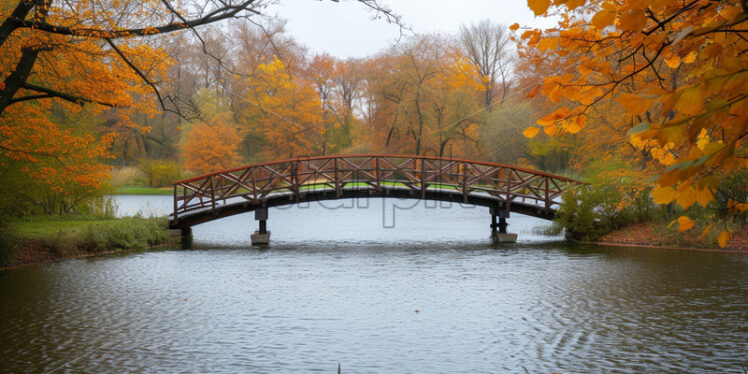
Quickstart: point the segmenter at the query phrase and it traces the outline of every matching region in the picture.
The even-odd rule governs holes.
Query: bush
[[[119,219],[115,221],[87,226],[82,235],[81,241],[78,246],[85,251],[94,253],[119,249],[145,249],[153,245],[170,242],[171,238],[165,230],[167,224],[164,218],[154,218],[146,219],[138,217],[128,217]]]
[[[592,241],[609,232],[635,223],[648,221],[652,219],[657,208],[649,199],[649,189],[640,189],[636,186],[605,184],[597,184],[595,185],[569,189],[563,196],[563,201],[555,216],[554,224],[565,229],[575,240]]]
[[[159,187],[168,186],[170,183],[180,179],[181,175],[181,167],[177,162],[166,160],[150,160],[144,159],[140,161],[138,168],[145,175],[145,184],[149,187]]]

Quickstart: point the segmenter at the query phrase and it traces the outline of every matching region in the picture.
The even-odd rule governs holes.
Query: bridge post
[[[518,235],[515,233],[507,233],[507,227],[508,225],[507,220],[510,216],[510,212],[507,205],[500,205],[489,208],[492,217],[491,226],[492,234],[492,238],[495,243],[515,243]],[[498,217],[498,223],[496,222]]]
[[[251,236],[251,241],[252,245],[262,245],[269,244],[270,233],[267,229],[268,208],[264,205],[255,210],[255,220],[259,221],[259,230],[254,232]]]

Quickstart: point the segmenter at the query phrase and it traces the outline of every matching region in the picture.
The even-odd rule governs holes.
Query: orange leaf
[[[719,235],[718,240],[718,245],[722,248],[724,248],[726,245],[728,240],[730,239],[731,235],[729,231],[724,231]]]
[[[639,115],[645,113],[649,108],[652,104],[654,100],[653,98],[643,97],[640,95],[624,93],[619,97],[617,101],[629,111],[633,115]]]
[[[553,125],[547,126],[544,128],[544,132],[549,136],[553,136],[557,133],[558,129],[558,128],[554,123]]]
[[[637,31],[641,30],[645,27],[647,19],[645,13],[643,9],[632,9],[624,13],[623,13],[619,20],[619,25],[621,30],[626,31]]]
[[[599,30],[600,30],[614,23],[615,17],[615,12],[606,10],[601,10],[593,16],[592,21],[593,25]]]
[[[535,89],[527,95],[526,94],[526,98],[532,98],[536,96],[539,91],[541,87],[540,85],[537,85]]]
[[[701,238],[704,239],[708,233],[711,229],[713,225],[714,224],[709,224],[706,229],[702,232]]]
[[[540,15],[544,14],[550,5],[550,0],[528,0],[528,6],[532,9],[536,16],[540,16]]]
[[[687,231],[688,230],[692,228],[695,224],[695,222],[690,219],[690,218],[686,216],[682,216],[678,218],[679,228],[679,232]]]
[[[538,133],[539,132],[539,128],[535,127],[529,127],[523,131],[523,135],[527,138],[531,138],[535,137]]]
[[[584,5],[587,1],[588,0],[567,0],[565,4],[569,10],[572,10],[580,6]]]
[[[519,28],[519,24],[517,23],[512,24],[509,28],[510,30],[515,31]]]

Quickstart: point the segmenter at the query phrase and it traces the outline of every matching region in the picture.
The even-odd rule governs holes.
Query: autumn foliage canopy
[[[685,209],[696,203],[705,206],[714,199],[719,175],[747,167],[745,137],[748,132],[748,41],[747,37],[748,11],[745,1],[675,0],[639,0],[617,1],[589,0],[528,0],[528,4],[538,17],[559,13],[561,18],[557,28],[547,30],[529,29],[521,31],[520,51],[526,59],[548,58],[563,62],[566,68],[549,75],[530,96],[540,92],[561,107],[537,120],[537,125],[526,129],[524,135],[532,138],[542,129],[547,135],[585,133],[590,117],[599,117],[601,112],[621,113],[607,125],[627,139],[627,143],[650,161],[642,175],[652,175],[658,185],[653,194],[655,202],[663,205],[674,201]],[[690,229],[694,223],[684,215],[678,220],[681,230]],[[734,200],[730,206],[737,212],[748,209],[748,204]],[[719,237],[723,246],[729,232]],[[518,30],[520,25],[514,24],[511,29]]]

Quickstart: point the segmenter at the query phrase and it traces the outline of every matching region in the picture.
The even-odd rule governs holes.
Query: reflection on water
[[[525,242],[512,246],[492,246],[488,240],[488,213],[482,209],[429,209],[422,206],[396,212],[396,228],[382,228],[381,206],[372,201],[373,210],[275,209],[270,211],[271,246],[264,249],[247,248],[248,236],[256,224],[248,214],[195,227],[195,250],[164,250],[93,259],[82,259],[0,272],[0,372],[42,372],[59,368],[59,372],[335,372],[339,362],[343,372],[614,372],[742,372],[748,353],[748,258],[723,254],[612,248],[572,245],[556,239],[531,235],[531,227],[544,222],[512,215],[510,228]]]

